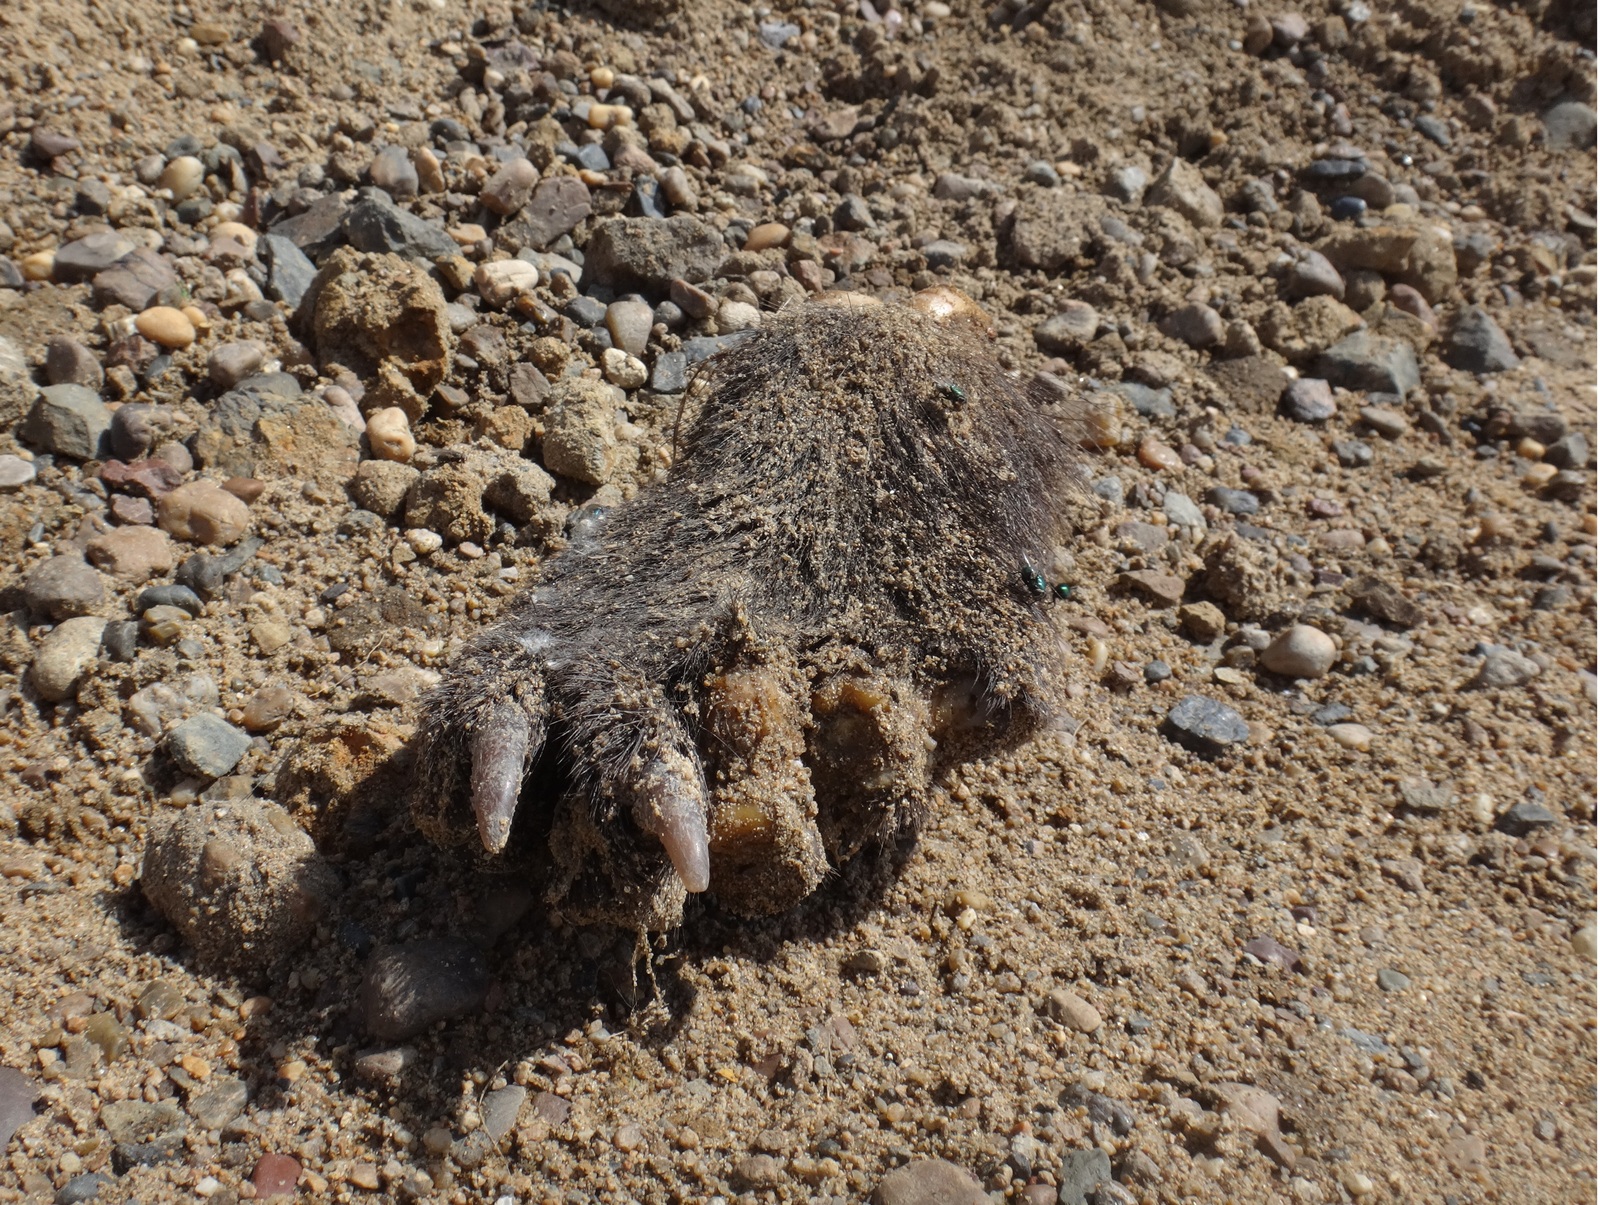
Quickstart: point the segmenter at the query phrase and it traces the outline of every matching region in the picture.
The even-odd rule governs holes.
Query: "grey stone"
[[[214,348],[208,356],[207,367],[208,376],[212,383],[223,389],[230,389],[259,369],[265,360],[266,350],[259,342],[244,340],[223,343]]]
[[[1125,399],[1140,416],[1147,418],[1171,418],[1176,414],[1172,390],[1168,388],[1155,389],[1136,382],[1124,381],[1110,386],[1108,391]]]
[[[441,227],[402,209],[380,188],[364,188],[344,218],[343,229],[347,241],[359,251],[371,253],[392,253],[429,260],[457,254],[460,249]]]
[[[197,617],[202,613],[203,605],[199,597],[185,585],[167,584],[145,588],[136,598],[132,609],[138,615],[153,607],[160,606],[172,606],[182,609],[192,617]]]
[[[485,1093],[480,1105],[483,1127],[492,1141],[497,1142],[513,1129],[528,1094],[527,1088],[513,1084],[503,1088]]]
[[[55,335],[48,342],[46,351],[45,374],[51,385],[76,384],[98,392],[104,382],[104,373],[98,357],[82,344],[65,335]]]
[[[137,245],[126,235],[113,231],[101,231],[67,243],[56,251],[53,274],[58,282],[71,284],[87,282],[134,250]]]
[[[1453,140],[1449,125],[1441,119],[1431,114],[1421,114],[1414,121],[1415,129],[1430,141],[1443,148],[1450,146]]]
[[[1068,1151],[1063,1157],[1060,1188],[1057,1198],[1059,1205],[1086,1205],[1088,1195],[1093,1189],[1111,1179],[1110,1159],[1103,1150],[1096,1149]]]
[[[875,223],[872,213],[865,199],[856,194],[847,194],[835,209],[832,216],[835,227],[849,232],[859,232],[869,230]]]
[[[1214,753],[1247,740],[1249,736],[1248,725],[1235,709],[1199,694],[1185,697],[1169,711],[1166,720],[1168,734],[1179,743],[1203,753]]]
[[[1335,441],[1331,448],[1342,467],[1347,468],[1367,467],[1373,463],[1374,453],[1371,446],[1360,440]]]
[[[1403,395],[1420,386],[1420,374],[1414,351],[1408,343],[1398,339],[1373,335],[1363,329],[1345,337],[1324,351],[1312,367],[1312,374],[1334,385],[1356,391],[1373,391]]]
[[[288,240],[312,260],[320,260],[345,240],[344,225],[351,208],[351,201],[343,193],[333,193],[320,198],[303,212],[276,224],[269,233]]]
[[[39,1093],[35,1082],[18,1069],[0,1065],[0,1152],[4,1151],[17,1129],[35,1117],[32,1105]]]
[[[1176,491],[1169,491],[1164,494],[1162,506],[1163,512],[1173,524],[1180,527],[1205,530],[1208,525],[1203,514],[1195,502],[1186,494]]]
[[[259,241],[260,255],[268,269],[264,292],[270,299],[284,302],[292,308],[298,307],[303,297],[316,275],[316,267],[301,248],[290,238],[275,231],[262,236]]]
[[[1545,129],[1547,146],[1557,149],[1586,149],[1596,146],[1596,111],[1592,106],[1575,101],[1568,101],[1554,105],[1543,114],[1541,119]]]
[[[1397,970],[1390,968],[1382,968],[1376,973],[1377,985],[1383,992],[1400,992],[1409,988],[1411,984],[1409,977]]]
[[[1142,200],[1149,185],[1149,177],[1144,169],[1136,165],[1125,164],[1114,168],[1107,175],[1103,189],[1106,195],[1127,203],[1137,204]]]
[[[1146,206],[1164,206],[1179,213],[1197,227],[1204,229],[1220,225],[1224,211],[1221,199],[1205,181],[1198,168],[1180,156],[1174,156],[1163,173],[1150,188],[1143,199]]]
[[[1036,160],[1029,163],[1025,169],[1023,176],[1025,181],[1047,188],[1053,188],[1061,184],[1060,176],[1053,165],[1046,160]]]
[[[470,946],[456,941],[437,939],[377,949],[369,960],[362,989],[362,1000],[367,1027],[374,1036],[385,1041],[400,1040],[422,1032],[437,1022],[465,1015],[482,1007],[489,988],[489,974],[481,952]]]
[[[64,554],[51,557],[38,565],[27,574],[23,581],[23,598],[30,611],[47,616],[54,621],[91,614],[103,601],[105,594],[103,578],[79,554]]]
[[[953,172],[943,172],[936,178],[933,191],[934,198],[942,200],[963,201],[988,195],[995,191],[995,186],[989,182],[974,178],[963,176]]]
[[[1292,421],[1303,423],[1312,423],[1325,421],[1336,416],[1338,411],[1330,385],[1325,379],[1302,377],[1289,383],[1280,399],[1280,413]]]
[[[1343,298],[1345,291],[1345,281],[1324,254],[1308,248],[1301,248],[1289,268],[1286,278],[1286,294],[1292,300],[1321,295]]]
[[[112,412],[94,391],[76,383],[47,386],[41,390],[21,430],[23,438],[51,452],[81,460],[92,459],[102,455],[105,438],[110,428]]]
[[[93,279],[92,290],[95,301],[102,306],[121,305],[138,312],[149,306],[159,294],[177,283],[176,273],[166,259],[149,248],[138,247],[111,266],[96,274]]]
[[[1469,306],[1457,315],[1446,337],[1442,357],[1452,367],[1472,373],[1496,373],[1508,371],[1518,366],[1520,361],[1504,332],[1489,313],[1479,306]]]
[[[649,339],[654,319],[651,307],[643,301],[635,298],[624,298],[613,303],[605,309],[606,326],[612,337],[613,345],[636,357],[643,357]]]
[[[543,180],[534,188],[531,198],[525,203],[515,219],[502,226],[495,234],[497,244],[513,249],[527,248],[542,249],[570,231],[591,214],[592,206],[588,188],[576,176],[562,175]]]
[[[1094,338],[1099,322],[1099,317],[1095,309],[1085,302],[1070,300],[1063,304],[1062,308],[1034,329],[1034,340],[1040,350],[1050,355],[1067,355]]]
[[[682,351],[664,352],[657,356],[652,369],[650,388],[659,394],[674,394],[682,392],[687,386],[687,358]]]
[[[177,1104],[169,1099],[152,1103],[134,1099],[105,1103],[100,1112],[100,1120],[116,1144],[134,1144],[180,1140],[187,1128],[187,1124]]]
[[[1217,486],[1207,490],[1206,499],[1227,513],[1237,515],[1253,515],[1260,511],[1260,501],[1257,495],[1249,491]]]
[[[1160,328],[1164,333],[1185,343],[1194,348],[1203,350],[1218,346],[1223,342],[1226,332],[1225,324],[1216,310],[1202,303],[1192,303],[1181,307],[1161,321]]]
[[[1539,829],[1549,827],[1557,822],[1559,817],[1549,809],[1533,801],[1524,800],[1512,806],[1497,820],[1497,827],[1508,834],[1517,837],[1525,837]]]
[[[1489,650],[1477,674],[1471,682],[1472,686],[1487,689],[1509,688],[1525,685],[1542,671],[1538,663],[1508,648],[1497,646]]]
[[[725,335],[696,337],[684,340],[681,349],[689,365],[696,364],[712,356],[736,346],[750,336],[751,331],[740,331]]]
[[[415,197],[419,190],[419,178],[406,147],[390,145],[383,148],[375,155],[369,168],[369,175],[374,185],[396,198]]]
[[[1559,469],[1582,469],[1587,466],[1590,453],[1588,442],[1581,433],[1571,432],[1562,437],[1547,448],[1544,460]]]
[[[115,1183],[113,1178],[101,1172],[86,1172],[74,1176],[57,1190],[53,1198],[54,1205],[77,1205],[82,1202],[93,1200],[104,1186]]]
[[[922,1159],[891,1171],[878,1185],[871,1196],[872,1205],[988,1205],[988,1196],[977,1179],[967,1170],[943,1159]]]
[[[214,1081],[207,1089],[191,1098],[187,1106],[190,1116],[203,1128],[209,1130],[220,1130],[241,1113],[249,1100],[249,1087],[244,1081],[235,1077],[227,1076]]]
[[[1124,484],[1120,478],[1114,475],[1101,478],[1094,481],[1091,486],[1092,492],[1096,495],[1114,506],[1119,507],[1123,505],[1125,494]]]
[[[967,260],[969,249],[965,244],[952,240],[940,239],[931,242],[922,247],[921,251],[928,268],[933,270],[957,268]]]
[[[774,50],[782,50],[788,42],[802,33],[801,27],[791,22],[769,20],[758,23],[758,37],[763,44]]]
[[[193,775],[215,779],[228,774],[235,769],[251,747],[251,739],[247,733],[213,714],[200,714],[179,724],[167,735],[167,749],[180,768]]]
[[[687,214],[664,219],[632,218],[611,218],[598,226],[586,250],[584,281],[622,289],[639,289],[665,294],[675,278],[694,284],[711,278],[724,257],[726,247],[716,229]]]

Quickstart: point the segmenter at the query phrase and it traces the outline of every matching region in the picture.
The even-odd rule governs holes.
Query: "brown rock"
[[[127,526],[106,532],[91,539],[84,550],[90,563],[123,581],[135,584],[170,573],[175,563],[170,538],[166,532],[157,528],[144,526]]]
[[[433,390],[442,382],[450,366],[452,341],[442,291],[423,270],[394,254],[364,254],[342,247],[329,256],[304,296],[295,320],[312,337],[322,369],[330,374],[342,367],[368,383],[364,406],[368,411],[398,405],[413,422],[426,413]]]
[[[209,479],[203,479],[179,487],[161,498],[158,510],[158,521],[162,530],[179,539],[206,545],[229,545],[235,543],[248,532],[250,525],[249,508],[242,500]]]

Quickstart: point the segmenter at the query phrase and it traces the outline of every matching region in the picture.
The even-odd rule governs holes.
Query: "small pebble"
[[[142,312],[134,322],[139,333],[162,347],[175,350],[185,348],[193,344],[196,338],[196,331],[193,323],[184,311],[168,306],[154,306]]]
[[[265,1153],[258,1160],[251,1174],[250,1183],[254,1187],[257,1199],[267,1199],[277,1196],[291,1195],[295,1193],[301,1176],[302,1168],[298,1161],[289,1156],[276,1153]]]
[[[532,293],[539,283],[539,273],[536,267],[520,259],[511,259],[480,264],[474,273],[474,284],[480,296],[490,305],[503,308],[521,296]]]
[[[366,433],[372,455],[382,460],[404,463],[410,460],[416,451],[416,444],[405,411],[398,407],[388,407],[377,411],[367,418]]]
[[[63,620],[43,640],[34,659],[31,671],[34,686],[41,698],[49,702],[61,702],[72,693],[85,673],[98,660],[103,632],[107,621],[97,616],[81,616]]]
[[[1374,737],[1370,729],[1358,723],[1338,723],[1328,726],[1325,730],[1333,740],[1343,748],[1364,753],[1371,750]]]
[[[605,350],[601,357],[603,373],[607,381],[624,389],[637,389],[645,384],[649,375],[645,365],[638,359],[619,348],[614,347]]]
[[[1260,655],[1261,664],[1272,672],[1298,679],[1316,679],[1325,676],[1336,660],[1338,651],[1334,640],[1319,629],[1301,623],[1281,632]]]
[[[248,532],[251,520],[248,505],[210,479],[201,479],[178,487],[161,498],[158,505],[158,519],[161,529],[176,538],[204,545],[230,545],[236,543]]]
[[[191,155],[181,155],[171,160],[162,172],[157,182],[159,187],[169,191],[174,202],[184,201],[194,194],[202,185],[205,175],[205,167],[201,160]]]
[[[1056,988],[1049,993],[1046,1000],[1046,1009],[1051,1017],[1082,1033],[1092,1033],[1102,1025],[1101,1015],[1091,1004],[1076,994],[1064,988]]]
[[[249,735],[218,717],[210,714],[201,714],[184,721],[167,734],[167,748],[173,759],[185,772],[210,779],[220,778],[232,772],[250,749],[251,741]]]
[[[208,355],[207,370],[210,380],[221,389],[229,389],[259,370],[265,360],[265,348],[255,341],[231,341],[219,345]]]

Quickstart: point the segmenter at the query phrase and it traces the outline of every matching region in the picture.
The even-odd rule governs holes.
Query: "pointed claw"
[[[696,776],[682,756],[671,756],[672,765],[668,760],[657,761],[646,771],[634,812],[639,826],[660,841],[686,890],[691,893],[704,892],[709,886],[710,860],[705,798]]]
[[[488,722],[472,736],[471,798],[481,840],[487,851],[499,853],[508,841],[528,760],[530,740],[530,723],[520,710],[506,703],[495,708]]]

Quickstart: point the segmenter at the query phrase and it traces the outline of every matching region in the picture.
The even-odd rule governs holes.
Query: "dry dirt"
[[[170,404],[209,476],[254,475],[257,556],[166,642],[147,631],[131,661],[101,655],[58,703],[41,697],[32,667],[53,620],[27,608],[22,580],[51,555],[75,555],[103,530],[107,488],[97,462],[47,455],[4,414],[0,451],[38,458],[39,476],[0,502],[0,1136],[0,1200],[100,1200],[251,1199],[285,1175],[308,1200],[865,1200],[895,1166],[936,1156],[970,1170],[997,1199],[1045,1201],[1096,1146],[1114,1172],[1093,1201],[1582,1201],[1595,1199],[1595,198],[1593,9],[1582,4],[1362,3],[1281,13],[1218,0],[905,5],[897,27],[865,3],[472,7],[453,3],[217,5],[20,0],[0,10],[0,223],[16,265],[106,224],[157,231],[212,325],[164,374],[108,376],[106,400]],[[436,550],[355,506],[345,491],[361,446],[334,420],[263,420],[248,464],[213,453],[209,350],[253,338],[309,392],[328,386],[306,328],[240,303],[205,258],[217,215],[188,226],[134,167],[184,133],[242,150],[243,188],[212,182],[248,223],[272,183],[354,184],[381,146],[423,144],[437,116],[461,122],[482,150],[535,131],[504,92],[530,64],[578,86],[543,94],[566,105],[615,74],[670,79],[695,112],[674,131],[658,111],[647,153],[686,164],[700,216],[721,232],[779,220],[795,230],[785,256],[723,267],[706,290],[766,307],[834,278],[887,297],[948,279],[998,316],[1000,362],[1098,395],[1107,418],[1087,476],[1122,484],[1062,506],[1077,528],[1050,571],[1075,589],[1056,611],[1071,651],[1070,729],[952,780],[919,840],[856,863],[793,913],[753,924],[702,905],[650,944],[545,915],[535,885],[423,843],[403,813],[416,692],[558,545],[570,509],[631,494],[669,461],[677,398],[632,390],[618,432],[628,459],[602,487],[559,478],[547,503]],[[148,833],[178,808],[224,810],[249,796],[281,800],[335,869],[324,913],[296,947],[254,971],[219,970],[147,902],[139,881]],[[1295,295],[1288,260],[1347,231],[1308,165],[1357,153],[1389,187],[1383,223],[1445,243],[1444,260],[1345,264],[1344,301]],[[410,1038],[379,1041],[360,998],[370,949],[437,938],[472,947],[488,978],[469,1009]],[[459,350],[417,432],[421,466],[473,438],[538,459],[548,414],[497,365]],[[1421,382],[1399,399],[1335,391],[1338,414],[1317,426],[1276,414],[1284,364],[1317,377],[1317,352],[1358,323],[1416,349]],[[117,317],[78,283],[0,287],[0,328],[44,385],[46,341],[63,332],[114,365]],[[245,725],[251,705],[285,712],[215,784],[177,769],[161,728],[198,709]],[[510,358],[586,369],[600,347],[554,315],[572,292],[541,285],[539,308],[500,318]],[[1157,179],[1174,153],[1195,166],[1227,210],[1119,201],[1101,187],[1122,167]],[[1268,672],[1251,647],[1299,622],[1339,643],[1331,673],[1299,682]],[[1506,331],[1519,362],[1481,374],[1445,362],[1446,334],[1477,303]],[[445,164],[451,193],[404,203],[444,226],[499,223],[473,196],[487,171],[464,152]],[[1166,716],[1191,693],[1229,705],[1248,737],[1201,753],[1177,741]],[[594,202],[567,249],[627,203],[639,163],[587,179]],[[1070,299],[1096,308],[1086,333],[1040,346],[1033,333]],[[143,584],[107,573],[91,614],[125,621]],[[1587,135],[1563,147],[1547,115],[1561,102],[1587,108]],[[128,701],[155,684],[179,692],[152,731]],[[124,1132],[135,1101],[173,1104],[155,1135]],[[1147,413],[1099,391],[1117,381],[1171,394]],[[1488,644],[1516,651],[1512,681],[1479,681]],[[1234,515],[1212,488],[1251,490],[1261,512]],[[82,146],[45,160],[36,131],[70,133]],[[711,325],[654,333],[647,362]],[[269,17],[302,33],[274,62]],[[952,267],[923,253],[931,238],[964,245]],[[762,23],[796,25],[783,52],[763,44]],[[1552,452],[1561,431],[1585,437],[1575,461]],[[967,197],[935,194],[947,172],[970,178]],[[1346,462],[1331,445],[1359,438],[1371,463]],[[1185,339],[1183,307],[1221,330]],[[83,201],[91,177],[107,185],[110,210]]]

